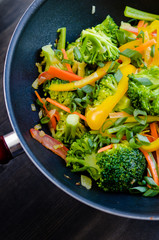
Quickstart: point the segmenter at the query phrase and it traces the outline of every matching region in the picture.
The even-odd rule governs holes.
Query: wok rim
[[[43,175],[57,187],[73,198],[88,206],[109,214],[116,216],[140,220],[159,220],[159,216],[151,216],[147,214],[144,214],[130,213],[127,211],[123,212],[125,211],[118,210],[104,206],[100,204],[98,204],[76,193],[68,187],[67,187],[62,183],[58,180],[54,178],[52,174],[37,160],[33,153],[27,145],[16,122],[16,118],[14,115],[11,105],[11,99],[9,94],[7,94],[9,91],[9,85],[10,87],[9,80],[9,74],[7,70],[9,65],[10,66],[11,66],[11,62],[12,56],[14,52],[14,49],[23,29],[32,15],[46,0],[34,0],[29,6],[24,13],[20,19],[11,37],[10,42],[8,46],[6,55],[5,59],[3,75],[3,86],[4,98],[7,111],[10,122],[13,129],[16,133],[20,141],[22,147],[24,151],[29,158],[32,162]]]

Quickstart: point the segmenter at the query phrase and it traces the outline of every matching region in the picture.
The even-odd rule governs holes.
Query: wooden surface
[[[6,165],[0,165],[0,239],[3,240],[49,240],[63,239],[67,240],[101,240],[137,240],[145,240],[159,239],[159,222],[142,221],[123,218],[107,214],[91,208],[83,204],[72,198],[60,190],[46,179],[32,163],[24,153]],[[4,102],[3,94],[2,81],[3,68],[6,51],[11,36],[18,21],[26,9],[32,1],[30,0],[0,0],[0,81],[0,135],[4,135],[12,130],[7,114]]]

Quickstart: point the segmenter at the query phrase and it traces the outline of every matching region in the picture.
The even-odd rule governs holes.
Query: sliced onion
[[[81,175],[81,185],[87,189],[88,189],[88,190],[92,188],[92,182],[91,178],[88,177],[84,175]]]
[[[35,104],[31,104],[31,107],[32,111],[36,111],[36,107]]]
[[[34,89],[38,89],[38,78],[33,82],[32,86]]]
[[[42,129],[42,126],[39,124],[38,124],[34,126],[34,129],[38,130]]]

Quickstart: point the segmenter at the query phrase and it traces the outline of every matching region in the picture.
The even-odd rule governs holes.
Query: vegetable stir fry
[[[87,189],[91,189],[92,183],[104,191],[119,192],[129,192],[132,194],[141,194],[146,197],[152,197],[159,194],[159,20],[159,16],[154,14],[144,12],[126,6],[124,13],[125,16],[129,18],[128,22],[121,22],[119,27],[113,19],[109,16],[101,23],[94,27],[82,30],[80,36],[73,42],[66,44],[67,39],[65,26],[57,30],[58,36],[55,44],[55,48],[50,44],[42,47],[41,56],[41,62],[35,64],[38,67],[39,75],[32,85],[35,90],[35,93],[39,107],[39,122],[30,130],[31,136],[47,148],[64,159],[66,165],[72,172],[82,172],[82,181]],[[50,135],[46,134],[42,129],[43,124],[47,124]],[[41,97],[37,89],[44,92]]]

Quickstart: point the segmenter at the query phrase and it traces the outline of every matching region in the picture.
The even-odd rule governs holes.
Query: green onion
[[[132,137],[133,139],[133,131],[131,131],[127,129],[126,130],[126,138],[129,142]]]
[[[134,109],[131,105],[130,107],[123,109],[123,111],[131,115],[133,115]]]
[[[144,179],[147,183],[149,185],[152,187],[154,187],[159,188],[159,187],[152,178],[152,177],[145,176]]]
[[[155,54],[155,45],[152,45],[151,48],[150,56],[153,58]]]
[[[149,189],[143,194],[143,196],[148,197],[153,197],[159,194],[159,190]]]
[[[57,31],[58,34],[59,32],[59,37],[57,45],[57,49],[62,50],[60,49],[65,49],[66,37],[66,29],[64,26],[63,28],[59,28]]]
[[[137,37],[138,38],[142,38],[142,42],[144,43],[144,32],[141,30]]]
[[[140,142],[141,143],[143,144],[141,145],[149,145],[150,143],[146,136],[140,135],[141,134],[136,134],[137,138]]]
[[[116,73],[115,72],[114,76],[116,80],[118,84],[123,76],[122,72],[121,72],[119,68]]]
[[[147,121],[147,113],[144,111],[137,109],[135,109],[133,113],[134,117],[136,121],[143,125],[145,125]],[[141,115],[146,117],[144,119],[140,117],[139,116],[140,115],[141,117]]]
[[[41,124],[47,124],[50,120],[51,119],[47,116],[44,117],[40,120]]]
[[[121,64],[115,61],[113,61],[110,66],[107,72],[108,73],[115,73],[117,70],[119,68],[117,67]]]
[[[39,100],[38,98],[36,101],[36,102],[39,106],[43,107],[43,105]]]
[[[119,143],[120,139],[113,137],[111,139],[111,143],[114,144],[115,144]]]
[[[63,59],[63,54],[61,50],[57,49],[56,51],[55,49],[55,55],[61,62]]]
[[[105,64],[101,62],[98,62],[97,65],[101,68],[105,66]]]
[[[92,85],[86,85],[80,89],[85,93],[89,93],[93,92],[94,88]]]
[[[121,45],[125,44],[127,41],[127,40],[126,36],[124,32],[120,30],[117,30],[116,33],[117,39],[120,44]]]
[[[122,55],[130,58],[134,57],[138,57],[142,58],[141,52],[140,54],[138,51],[127,48],[128,49],[126,49],[122,52],[119,53]]]
[[[130,147],[134,148],[138,148],[142,146],[142,144],[140,142],[136,141],[135,137],[131,138],[129,141]]]
[[[142,20],[149,21],[154,21],[155,19],[159,19],[159,15],[149,13],[139,10],[138,10],[134,8],[132,8],[128,6],[127,5],[124,11],[124,16],[131,18]]]
[[[107,131],[108,134],[112,134],[117,132],[121,130],[125,130],[127,128],[123,125],[120,125],[120,126],[109,128]]]
[[[75,47],[73,50],[75,60],[79,62],[82,62],[83,60],[82,55],[78,47]]]
[[[131,63],[136,67],[141,67],[141,66],[143,63],[145,68],[145,65],[142,59],[142,54],[135,50],[130,49],[126,49],[122,52],[119,53],[122,55],[128,57],[131,59]]]
[[[134,77],[134,80],[138,82],[140,84],[146,86],[151,86],[152,84],[152,83],[149,79],[145,77],[141,78]]]
[[[67,63],[71,65],[73,65],[73,61],[66,59],[64,59],[60,62],[65,63]]]
[[[137,186],[139,187],[134,187],[129,189],[130,193],[134,194],[141,193],[145,193],[148,189],[148,187],[144,186]]]
[[[127,119],[127,117],[122,117],[118,119],[114,122],[114,126],[116,127],[124,123],[125,123],[125,122]]]
[[[140,133],[144,130],[145,130],[146,127],[148,127],[148,124],[144,125],[140,125],[136,124],[137,125],[132,128],[132,132],[135,134]]]
[[[120,129],[122,130],[119,130],[116,134],[117,139],[120,140],[121,140],[124,135],[125,135],[125,129]]]

